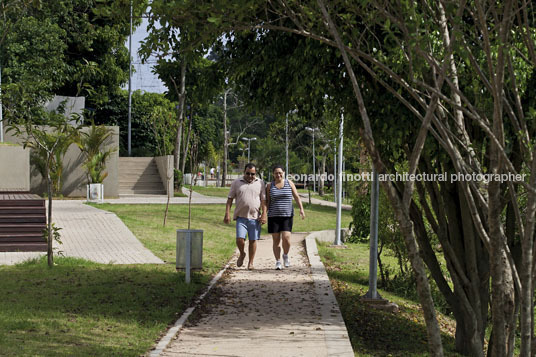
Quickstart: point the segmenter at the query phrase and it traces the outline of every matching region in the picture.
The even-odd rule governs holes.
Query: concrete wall
[[[155,157],[155,159],[160,177],[164,186],[166,190],[166,194],[173,197],[174,193],[174,164],[172,155],[165,156]],[[167,181],[169,177],[169,182]]]
[[[53,99],[45,104],[45,109],[50,112],[50,111],[57,110],[60,105],[64,103],[65,107],[65,111],[63,114],[68,118],[70,118],[72,114],[77,114],[81,116],[85,107],[85,97],[76,97],[58,96],[56,95]],[[75,124],[75,121],[70,123]]]
[[[87,192],[86,187],[88,181],[83,165],[83,159],[80,149],[73,143],[67,151],[63,160],[64,170],[62,195],[72,197],[86,197]],[[105,197],[117,197],[119,194],[118,167],[119,153],[116,151],[109,156],[106,169],[108,175],[104,181],[104,193]],[[36,168],[32,164],[30,179],[30,192],[40,194],[46,192],[46,183]],[[109,127],[113,133],[105,147],[119,147],[119,127],[115,126]],[[5,135],[5,142],[22,143],[23,139],[13,136],[11,132]],[[84,127],[82,131],[88,131],[89,127]],[[12,160],[8,160],[8,165],[11,161]]]
[[[21,145],[0,144],[0,191],[30,191],[30,153],[29,149],[24,149]]]

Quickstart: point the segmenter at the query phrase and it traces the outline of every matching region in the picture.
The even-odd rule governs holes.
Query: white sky
[[[152,67],[156,62],[156,58],[150,57],[145,64],[141,64],[141,60],[137,52],[141,42],[147,35],[147,26],[148,22],[146,18],[143,18],[142,24],[134,30],[132,37],[132,50],[133,66],[135,70],[132,75],[132,91],[140,89],[146,92],[162,93],[168,91],[163,82],[160,81],[157,76],[151,72]],[[124,89],[128,89],[128,82],[124,87]],[[127,49],[129,44],[127,39],[126,43]]]

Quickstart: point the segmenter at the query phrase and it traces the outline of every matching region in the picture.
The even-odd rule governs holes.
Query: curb
[[[310,263],[312,277],[318,302],[321,307],[321,314],[325,327],[325,340],[328,356],[344,356],[353,357],[354,353],[349,338],[348,333],[326,271],[324,266],[320,259],[316,243],[317,231],[308,235],[305,239],[307,255]]]
[[[187,309],[175,323],[159,341],[157,345],[149,352],[148,356],[153,357],[159,357],[164,351],[168,346],[173,338],[178,334],[180,330],[199,304],[209,292],[213,286],[217,283],[222,276],[225,271],[230,267],[230,261],[234,258],[234,254],[231,259],[225,266],[222,270],[219,271],[217,275],[213,277],[208,286],[206,290],[196,300],[193,305]]]

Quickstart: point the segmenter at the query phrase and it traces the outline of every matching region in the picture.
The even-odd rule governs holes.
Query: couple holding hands
[[[265,185],[263,180],[257,177],[256,166],[252,163],[248,163],[245,167],[244,176],[233,181],[228,197],[224,220],[226,224],[231,223],[230,212],[233,202],[236,198],[236,205],[234,211],[233,218],[236,222],[236,244],[240,253],[237,263],[238,267],[242,266],[246,257],[245,244],[246,234],[249,241],[248,248],[249,258],[248,269],[254,269],[253,263],[256,250],[256,241],[260,238],[261,224],[268,222],[268,231],[273,237],[273,251],[276,261],[275,270],[281,270],[283,265],[287,268],[290,266],[289,253],[294,212],[292,203],[293,197],[300,209],[300,215],[304,220],[305,216],[303,206],[294,183],[285,178],[285,173],[280,165],[274,166],[273,171],[274,181]],[[281,240],[283,248],[283,264],[281,262]]]

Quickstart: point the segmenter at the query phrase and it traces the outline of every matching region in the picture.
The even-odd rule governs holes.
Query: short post
[[[190,282],[191,262],[191,252],[192,254],[191,247],[191,232],[187,232],[185,242],[185,281],[188,285]]]

